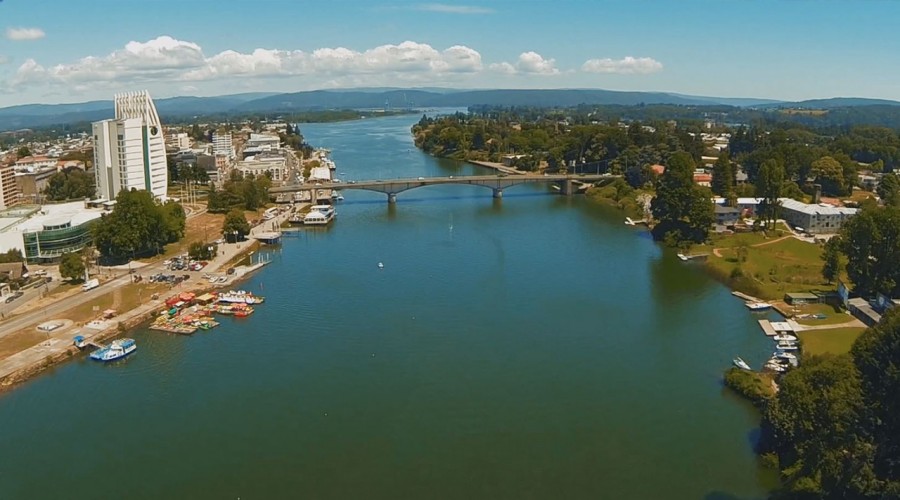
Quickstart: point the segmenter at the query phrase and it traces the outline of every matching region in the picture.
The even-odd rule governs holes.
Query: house
[[[693,182],[701,186],[710,187],[712,178],[711,174],[703,172],[695,172],[693,175]]]
[[[21,279],[23,276],[27,274],[27,269],[23,262],[12,262],[10,263],[0,263],[0,281],[13,281]]]
[[[715,216],[717,225],[728,226],[734,226],[741,218],[741,210],[735,207],[716,204],[714,207]]]
[[[784,299],[787,304],[794,305],[799,305],[811,303],[817,303],[821,302],[820,297],[816,294],[805,292],[791,292],[785,294]]]
[[[845,222],[857,214],[860,209],[843,207],[838,207],[823,203],[815,204],[807,204],[791,199],[783,198],[779,200],[781,205],[781,215],[790,226],[798,228],[809,234],[832,234],[837,233]]]
[[[650,168],[657,176],[662,175],[665,171],[665,166],[660,164],[655,164],[650,166]]]

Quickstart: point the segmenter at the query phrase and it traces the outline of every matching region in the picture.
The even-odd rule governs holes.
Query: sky
[[[156,99],[184,95],[208,96],[255,92],[278,92],[361,87],[444,88],[591,88],[632,91],[655,91],[707,96],[796,100],[836,97],[864,97],[900,100],[900,38],[895,33],[900,16],[900,0],[646,0],[474,0],[431,2],[325,0],[0,0],[0,106],[110,99],[117,92],[148,89]]]

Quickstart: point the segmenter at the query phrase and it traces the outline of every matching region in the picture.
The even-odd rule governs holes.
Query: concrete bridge
[[[317,190],[341,190],[358,189],[379,192],[388,195],[388,203],[395,203],[397,193],[416,188],[441,184],[457,184],[482,186],[493,190],[493,198],[501,198],[504,189],[521,184],[544,183],[551,183],[559,186],[562,195],[572,195],[579,189],[576,185],[586,185],[597,181],[617,177],[609,174],[580,174],[576,175],[558,174],[523,174],[515,175],[497,174],[499,175],[401,178],[385,180],[372,180],[344,182],[323,182],[311,184],[293,184],[270,188],[270,194],[290,193],[308,191],[314,204]]]

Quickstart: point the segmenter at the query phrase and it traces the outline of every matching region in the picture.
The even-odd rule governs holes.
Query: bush
[[[772,379],[767,375],[762,373],[743,370],[735,367],[731,367],[725,372],[724,379],[725,385],[758,406],[763,404],[775,395],[772,385]]]

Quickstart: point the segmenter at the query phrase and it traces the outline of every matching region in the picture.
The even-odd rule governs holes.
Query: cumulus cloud
[[[510,75],[518,74],[543,75],[555,75],[561,73],[555,66],[555,59],[546,59],[539,54],[533,51],[528,51],[520,54],[516,63],[512,64],[507,62],[494,63],[489,66],[489,69],[495,72]]]
[[[6,29],[5,34],[7,39],[15,41],[22,41],[37,40],[45,37],[45,34],[43,30],[39,28],[13,28],[11,27]]]
[[[637,58],[628,56],[618,60],[608,58],[598,59],[591,59],[585,62],[582,66],[582,71],[594,73],[637,74],[647,74],[662,71],[663,66],[660,62],[648,57],[643,57]]]
[[[456,45],[443,50],[436,49],[427,44],[406,41],[396,45],[386,44],[360,52],[342,47],[317,49],[310,52],[298,50],[256,49],[248,53],[227,50],[211,56],[206,56],[199,45],[167,36],[161,36],[146,42],[131,41],[123,48],[104,56],[89,56],[71,63],[45,67],[33,59],[28,59],[19,67],[11,81],[14,86],[35,83],[76,84],[86,82],[139,82],[163,80],[192,82],[227,77],[315,76],[334,81],[339,85],[351,82],[355,76],[377,75],[380,79],[390,75],[404,81],[428,80],[435,77],[451,78],[455,75],[471,74],[483,70],[480,52],[465,46]],[[367,84],[366,78],[361,78],[360,83]]]
[[[417,10],[444,13],[459,14],[490,14],[496,12],[492,9],[483,7],[460,5],[454,5],[435,3],[418,4],[413,8]]]

